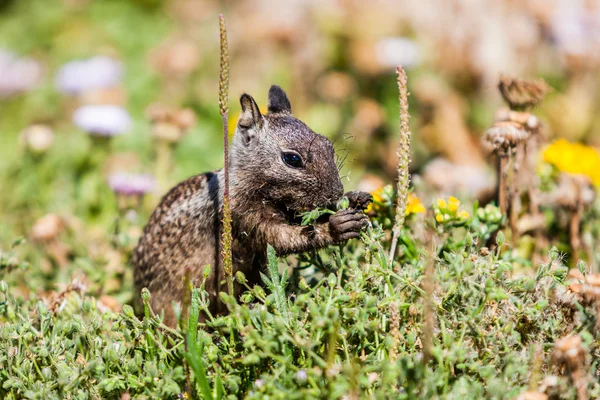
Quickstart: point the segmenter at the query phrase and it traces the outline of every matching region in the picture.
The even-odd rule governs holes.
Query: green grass
[[[164,78],[148,67],[148,53],[178,27],[157,1],[95,1],[80,9],[68,9],[61,1],[29,0],[11,2],[0,14],[0,46],[42,59],[48,71],[39,89],[0,102],[0,398],[12,399],[183,398],[188,390],[194,398],[252,398],[289,399],[320,398],[478,398],[511,399],[525,391],[543,389],[554,399],[571,399],[576,395],[569,371],[557,359],[554,343],[566,335],[579,334],[586,357],[580,364],[591,398],[600,396],[597,298],[573,296],[568,290],[567,257],[552,247],[544,263],[534,262],[526,245],[512,250],[500,233],[495,251],[483,246],[503,222],[496,206],[474,207],[468,220],[453,217],[444,224],[435,223],[434,214],[408,216],[399,240],[400,255],[391,266],[387,261],[395,195],[390,186],[383,191],[370,227],[360,239],[316,253],[277,259],[271,250],[263,276],[264,287],[249,287],[239,300],[220,294],[232,313],[198,324],[198,313],[207,311],[207,294],[202,287],[191,289],[187,329],[168,329],[148,306],[148,293],[144,293],[145,314],[135,315],[131,306],[134,301],[129,256],[161,192],[149,195],[134,213],[119,214],[116,198],[106,184],[105,163],[117,153],[134,153],[144,171],[154,169],[154,145],[144,111],[151,102],[164,101]],[[97,54],[98,49],[117,55],[127,69],[123,84],[134,123],[131,133],[112,139],[104,149],[69,122],[74,99],[59,94],[54,87],[53,74],[65,61]],[[214,103],[198,99],[193,88],[203,75],[216,74],[216,57],[206,59],[192,76],[180,103],[193,109],[200,121],[174,149],[174,169],[168,175],[169,185],[196,173],[221,167],[223,150],[215,84]],[[34,156],[19,146],[19,131],[34,122],[47,123],[55,129],[56,141],[47,154]],[[391,75],[365,80],[366,92],[379,100],[389,118],[386,125],[395,126],[397,115],[397,88]],[[319,131],[334,134],[351,109],[319,104],[303,111],[309,124]],[[31,226],[49,212],[61,216],[65,228],[50,242],[31,241]],[[550,207],[543,210],[551,222],[548,232],[559,251],[568,251],[568,239],[558,226],[563,214]],[[494,111],[488,105],[469,98],[474,110],[468,117],[471,128],[483,129]],[[584,220],[584,234],[598,238],[598,203]],[[215,56],[217,30],[206,54]],[[310,224],[323,210],[316,210],[303,221]],[[419,103],[411,97],[411,110],[419,111]],[[277,71],[283,81],[290,78],[286,71]],[[240,273],[235,278],[242,283],[246,280]],[[543,181],[551,188],[549,175]]]

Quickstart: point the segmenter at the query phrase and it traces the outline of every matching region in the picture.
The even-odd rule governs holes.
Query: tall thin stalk
[[[508,198],[508,164],[508,160],[509,154],[505,151],[499,151],[497,154],[498,159],[497,162],[497,173],[498,177],[497,192],[498,204],[501,211],[503,215],[507,215],[509,201]]]
[[[431,250],[427,252],[427,255],[422,284],[423,290],[425,292],[424,301],[422,337],[423,351],[423,365],[426,366],[433,356],[432,353],[435,327],[437,318],[434,300],[435,282],[435,254],[437,254],[437,241],[434,235],[428,243],[431,243]]]
[[[219,106],[222,119],[224,146],[224,188],[223,211],[222,251],[223,263],[223,267],[227,281],[229,293],[232,297],[234,295],[232,265],[232,254],[231,250],[232,240],[232,220],[230,206],[229,181],[229,147],[228,124],[228,98],[229,76],[229,66],[227,36],[224,17],[221,13],[219,17],[220,35],[220,65],[219,88]]]
[[[392,232],[393,232],[391,247],[389,255],[389,259],[390,265],[393,265],[393,261],[396,251],[397,244],[401,229],[404,223],[410,178],[409,172],[410,156],[410,145],[411,133],[409,124],[410,120],[410,116],[408,110],[408,98],[409,94],[407,88],[407,75],[402,67],[398,66],[396,70],[399,90],[400,116],[400,135],[397,155],[399,159],[398,164],[397,203],[395,220]]]

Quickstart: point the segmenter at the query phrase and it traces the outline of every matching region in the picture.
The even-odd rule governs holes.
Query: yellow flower
[[[447,206],[446,202],[444,201],[446,200],[441,199],[437,199],[436,203],[438,208],[446,208]]]
[[[466,211],[459,211],[457,214],[457,216],[461,219],[469,219],[470,216],[468,212]]]
[[[380,206],[379,204],[383,202],[382,194],[384,187],[382,187],[371,193],[373,200],[368,206],[365,211],[367,213],[374,211],[378,211],[377,210]]]
[[[411,214],[424,213],[426,210],[419,198],[412,193],[409,193],[407,201],[407,207],[406,205],[405,215],[407,216]]]
[[[435,220],[439,223],[443,222],[444,218],[443,214],[439,213],[438,212],[435,216]]]
[[[559,139],[554,142],[545,149],[543,153],[543,160],[547,163],[554,165],[559,171],[574,174],[580,174],[588,176],[595,185],[600,185],[600,153],[593,148],[579,143],[571,143],[564,139]]]
[[[372,193],[374,203],[375,202],[382,202],[382,195],[383,187],[379,188],[379,189]]]
[[[454,196],[450,196],[448,200],[448,208],[450,212],[455,212],[457,211],[459,206],[460,206],[460,201],[456,198]]]

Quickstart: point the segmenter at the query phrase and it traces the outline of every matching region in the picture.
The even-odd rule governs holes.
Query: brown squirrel
[[[231,147],[229,168],[233,242],[232,247],[234,273],[242,270],[250,285],[260,284],[260,271],[265,267],[267,243],[280,255],[311,251],[359,237],[361,229],[368,223],[368,218],[362,211],[371,200],[370,194],[362,192],[349,192],[350,208],[328,216],[311,226],[301,226],[298,213],[319,207],[333,206],[344,194],[335,159],[334,148],[328,139],[314,132],[291,114],[291,105],[285,92],[279,86],[271,86],[268,96],[268,113],[263,115],[252,97],[244,93],[240,98],[241,112]],[[220,170],[194,176],[176,186],[167,193],[154,211],[132,256],[135,285],[138,292],[145,287],[151,292],[151,306],[156,311],[164,310],[166,325],[175,326],[177,322],[171,303],[182,300],[184,271],[189,266],[194,284],[199,287],[205,265],[212,265],[212,272],[205,282],[205,287],[210,297],[210,311],[219,315],[228,311],[219,300],[218,293],[226,290],[220,247],[224,185],[224,172]],[[236,283],[236,297],[242,293],[243,287]]]

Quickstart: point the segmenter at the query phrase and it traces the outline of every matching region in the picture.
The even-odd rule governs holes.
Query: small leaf
[[[497,243],[498,247],[502,247],[505,241],[505,237],[503,232],[501,231],[499,231],[496,238],[496,245]]]

